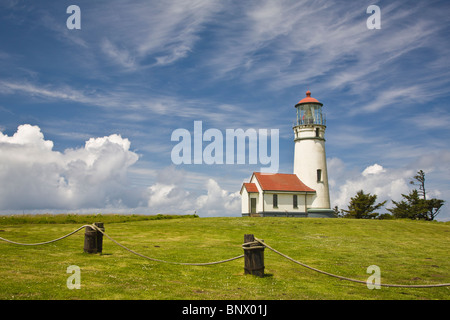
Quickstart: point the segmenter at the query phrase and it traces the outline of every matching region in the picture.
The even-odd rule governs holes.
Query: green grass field
[[[381,268],[381,283],[398,284],[427,284],[450,283],[450,223],[395,220],[313,219],[297,218],[182,218],[145,220],[136,216],[132,219],[104,215],[74,216],[72,220],[47,216],[47,221],[15,220],[9,216],[0,220],[0,237],[23,243],[42,242],[61,237],[87,222],[103,221],[108,235],[129,248],[150,257],[163,260],[182,262],[207,262],[221,260],[241,255],[244,234],[251,233],[276,249],[303,263],[330,273],[366,281],[370,274],[366,273],[367,266],[375,265]],[[265,250],[265,277],[261,278],[243,274],[244,259],[211,266],[189,266],[168,264],[150,261],[126,251],[107,238],[103,241],[103,255],[83,253],[84,229],[72,236],[54,243],[38,246],[20,246],[0,241],[0,299],[63,299],[142,299],[165,300],[187,299],[232,300],[294,300],[313,299],[317,300],[392,299],[426,299],[449,300],[450,287],[430,288],[387,288],[369,290],[366,285],[337,279],[305,268],[290,261],[269,250]],[[81,289],[67,289],[68,276],[67,267],[77,265],[81,271]]]

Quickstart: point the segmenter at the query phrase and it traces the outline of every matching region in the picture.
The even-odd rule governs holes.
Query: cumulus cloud
[[[374,165],[367,167],[362,173],[363,176],[366,177],[370,175],[376,175],[380,173],[386,172],[386,171],[381,165],[375,164]]]
[[[238,192],[231,193],[227,191],[222,189],[216,181],[212,179],[207,180],[207,194],[198,197],[196,203],[198,208],[203,211],[208,215],[229,215],[233,213],[240,213],[240,208],[241,200],[240,193]]]
[[[185,190],[184,185],[185,175],[183,171],[177,171],[173,166],[162,169],[158,173],[156,183],[147,188],[148,207],[155,211],[162,213],[183,213],[180,211],[187,211],[189,212],[194,210],[191,199],[191,195],[189,191]]]
[[[355,196],[358,191],[362,190],[366,193],[376,194],[378,203],[387,199],[389,207],[389,202],[393,200],[397,201],[401,199],[401,195],[409,193],[410,188],[409,181],[414,174],[413,170],[402,168],[398,169],[386,168],[378,164],[374,164],[367,167],[361,172],[350,172],[346,170],[343,162],[338,159],[333,159],[330,161],[333,171],[330,171],[330,191],[332,199],[332,206],[337,206],[341,209],[346,209],[350,201],[350,198]]]
[[[338,158],[331,158],[327,160],[331,203],[332,207],[337,206],[341,209],[346,209],[350,201],[350,198],[355,196],[358,191],[362,190],[366,193],[376,194],[378,203],[387,200],[385,208],[391,208],[393,204],[391,200],[397,201],[402,200],[402,194],[407,194],[414,188],[419,188],[410,184],[418,170],[422,169],[426,174],[426,189],[428,198],[437,198],[448,201],[450,195],[450,191],[448,187],[449,174],[450,152],[445,150],[438,152],[431,152],[414,159],[412,163],[405,163],[400,167],[384,167],[377,163],[368,166],[361,171],[348,168],[344,162]],[[439,220],[450,220],[450,209],[448,205],[444,205],[438,217]],[[381,209],[380,213],[388,212]]]
[[[72,209],[105,207],[122,205],[126,191],[127,173],[128,168],[138,160],[138,155],[130,150],[130,141],[116,134],[105,137],[89,139],[82,148],[74,149],[68,149],[63,152],[53,151],[53,142],[45,139],[39,127],[26,124],[18,127],[17,132],[11,137],[0,132],[0,209],[6,210]]]
[[[181,209],[186,206],[182,204],[188,195],[189,197],[189,192],[182,189],[173,184],[168,184],[156,183],[148,188],[149,192],[149,196],[148,205],[151,208],[162,208],[160,209],[177,206],[175,208]]]
[[[131,144],[129,140],[116,134],[104,137],[90,138],[83,147],[61,151],[53,150],[54,145],[52,141],[46,139],[38,126],[26,124],[20,125],[12,137],[0,132],[0,210],[5,211],[31,210],[35,211],[50,210],[68,210],[85,211],[91,209],[108,209],[118,212],[142,210],[149,213],[195,213],[203,216],[220,215],[238,215],[240,208],[240,193],[232,193],[222,189],[216,181],[202,176],[193,176],[196,185],[201,184],[203,188],[192,190],[192,184],[185,178],[193,175],[172,166],[159,170],[155,181],[148,187],[132,189],[128,176],[129,170],[138,160],[138,155],[130,150]]]
[[[154,213],[195,213],[201,216],[238,216],[240,213],[240,202],[241,200],[239,192],[230,192],[222,188],[216,180],[201,176],[189,174],[182,170],[177,170],[174,166],[170,166],[163,169],[159,172],[156,183],[147,188],[148,206]],[[195,178],[195,189],[191,189],[193,185],[190,180]]]

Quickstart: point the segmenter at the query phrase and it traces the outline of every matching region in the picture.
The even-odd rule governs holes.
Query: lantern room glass
[[[322,113],[322,106],[319,104],[302,104],[297,107],[297,125],[303,125],[314,124],[325,125],[325,118],[323,114]]]

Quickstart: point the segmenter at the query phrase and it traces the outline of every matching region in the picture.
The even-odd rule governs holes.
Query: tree
[[[335,206],[333,209],[333,213],[336,217],[340,217],[340,211],[338,207],[339,206]]]
[[[432,198],[434,199],[426,200],[428,205],[428,213],[427,220],[434,220],[435,218],[438,214],[445,201],[440,199],[438,199]]]
[[[378,195],[371,195],[370,193],[366,194],[361,190],[357,192],[356,197],[352,197],[347,210],[341,210],[343,216],[347,218],[366,219],[372,219],[377,217],[379,213],[373,212],[384,206],[386,201],[379,203],[375,205],[376,200]]]
[[[415,176],[413,178],[417,181],[412,180],[411,182],[410,180],[410,184],[419,186],[419,191],[418,191],[424,200],[426,200],[425,180],[425,175],[424,171],[420,170],[419,170]]]
[[[417,190],[413,189],[408,195],[402,194],[403,200],[399,202],[392,200],[394,207],[386,210],[391,212],[395,218],[423,219],[426,217],[427,208],[424,200],[419,198],[419,194]]]
[[[433,221],[446,201],[434,198],[428,200],[426,199],[425,178],[425,173],[420,169],[413,178],[417,181],[411,181],[410,184],[419,186],[419,190],[415,189],[411,191],[408,195],[402,194],[403,200],[399,202],[392,201],[395,207],[386,210],[391,212],[395,218],[403,218],[427,220]]]

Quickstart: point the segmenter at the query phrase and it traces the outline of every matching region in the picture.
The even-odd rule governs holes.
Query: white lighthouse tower
[[[311,91],[306,91],[306,97],[296,104],[297,117],[293,128],[295,136],[294,172],[289,174],[279,173],[270,174],[257,172],[253,172],[249,182],[242,184],[240,193],[242,201],[241,209],[243,216],[274,217],[297,217],[330,218],[336,217],[330,207],[329,191],[325,147],[325,134],[326,124],[325,117],[322,111],[323,104],[311,97]]]
[[[323,104],[311,96],[311,92],[308,90],[305,98],[298,102],[295,106],[297,113],[296,121],[293,128],[295,137],[294,172],[302,182],[316,191],[308,210],[308,213],[328,216],[333,213],[330,207],[330,202],[328,180],[325,145],[325,136],[326,122],[325,115],[322,111]]]

